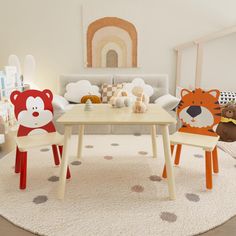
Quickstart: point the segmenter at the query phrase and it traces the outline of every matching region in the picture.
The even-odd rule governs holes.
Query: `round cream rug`
[[[104,135],[86,135],[84,142],[83,158],[79,161],[75,158],[77,138],[72,138],[70,166],[73,179],[67,181],[67,189],[64,201],[57,200],[56,196],[58,181],[59,167],[54,167],[52,153],[50,148],[44,148],[30,151],[28,155],[28,182],[26,191],[18,190],[19,176],[14,173],[14,152],[9,154],[0,160],[0,214],[15,224],[29,231],[42,235],[81,235],[85,236],[92,235],[106,236],[127,235],[143,236],[160,235],[194,235],[208,230],[221,224],[236,214],[236,160],[219,149],[219,161],[220,173],[213,176],[213,191],[205,191],[205,160],[201,149],[183,146],[180,167],[174,167],[176,183],[177,197],[175,201],[168,200],[167,182],[160,177],[162,172],[164,158],[161,137],[158,137],[158,159],[151,158],[151,136],[125,135],[120,136]]]

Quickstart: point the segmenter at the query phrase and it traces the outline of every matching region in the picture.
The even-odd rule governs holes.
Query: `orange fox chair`
[[[221,115],[220,111],[221,109],[219,105],[218,100],[220,93],[218,90],[203,91],[202,89],[197,89],[191,92],[191,91],[184,89],[181,92],[182,101],[181,100],[177,110],[177,114],[183,125],[177,132],[170,136],[171,148],[171,153],[173,154],[175,145],[176,149],[175,159],[174,161],[175,165],[179,165],[182,145],[186,145],[198,147],[203,149],[205,153],[205,161],[206,183],[206,189],[212,189],[213,186],[212,181],[212,165],[213,167],[213,173],[219,173],[218,161],[217,148],[216,146],[219,138],[215,132],[213,131],[213,127],[220,122]],[[167,177],[166,167],[164,166],[162,177],[165,178]]]

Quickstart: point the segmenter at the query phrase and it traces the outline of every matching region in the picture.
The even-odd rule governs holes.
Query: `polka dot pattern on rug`
[[[147,155],[149,153],[145,151],[139,151],[138,154],[143,155]]]
[[[45,203],[48,199],[48,197],[44,195],[40,195],[36,197],[33,199],[34,204],[35,203],[36,204],[40,204]]]
[[[46,152],[50,150],[49,148],[43,148],[39,150],[42,152]]]
[[[104,156],[104,159],[107,160],[112,160],[114,158],[111,156]]]
[[[177,216],[173,213],[167,212],[163,212],[160,214],[160,218],[164,221],[168,221],[166,222],[172,223],[176,221],[177,220]]]
[[[50,176],[52,177],[48,178],[48,181],[53,182],[55,182],[59,181],[59,177],[57,176]]]
[[[131,191],[133,192],[140,193],[144,191],[144,187],[140,185],[133,185],[135,186],[131,187]]]
[[[82,162],[80,161],[74,161],[70,163],[72,164],[71,165],[77,166],[82,164]]]
[[[111,146],[119,146],[119,144],[117,143],[111,143]]]
[[[162,179],[160,176],[154,175],[152,175],[148,178],[152,181],[160,182]]]
[[[199,158],[203,158],[203,155],[201,154],[194,154],[194,157]]]
[[[196,194],[191,193],[187,193],[186,195],[185,193],[185,196],[189,201],[194,202],[199,202],[200,201],[200,197]]]

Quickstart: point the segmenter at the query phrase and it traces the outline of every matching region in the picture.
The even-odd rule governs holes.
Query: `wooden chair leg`
[[[70,172],[69,165],[67,169],[67,174],[66,178],[69,179],[71,178],[71,173]],[[62,158],[63,148],[63,146],[59,146],[59,150],[61,158]]]
[[[206,171],[206,188],[208,189],[212,189],[212,167],[211,156],[211,152],[207,151],[205,153],[205,159],[206,165],[205,163]]]
[[[163,178],[167,178],[166,164],[165,166],[164,164],[164,167],[162,175]],[[171,155],[173,155],[174,147],[174,145],[171,145]]]
[[[175,163],[174,161],[175,165],[179,165],[180,158],[182,146],[181,144],[178,144],[177,147],[175,159]]]
[[[55,165],[59,165],[60,163],[59,157],[58,154],[57,146],[56,145],[52,145],[53,155],[54,157],[54,161]]]
[[[214,173],[218,173],[219,172],[218,161],[218,155],[217,148],[216,146],[212,152],[213,166],[213,171]]]
[[[20,164],[20,189],[22,189],[22,190],[26,188],[27,176],[27,152],[20,152],[20,159],[21,157]]]
[[[16,147],[16,151],[15,164],[15,173],[20,173],[20,166],[21,154],[18,148],[19,147]]]

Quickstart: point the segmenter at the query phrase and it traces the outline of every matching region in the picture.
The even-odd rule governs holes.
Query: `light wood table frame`
[[[131,108],[113,108],[106,104],[102,104],[94,105],[94,109],[91,111],[84,111],[84,104],[75,105],[75,106],[60,117],[57,122],[64,125],[65,129],[64,140],[64,144],[61,167],[60,168],[60,177],[58,189],[58,198],[63,200],[65,195],[66,175],[69,156],[70,142],[72,131],[72,126],[80,126],[79,131],[78,148],[77,157],[81,158],[82,154],[83,138],[84,129],[84,125],[118,125],[150,125],[152,128],[151,135],[152,139],[153,157],[157,157],[156,130],[156,125],[160,126],[161,128],[163,140],[163,146],[166,166],[167,168],[168,184],[169,196],[171,200],[175,200],[175,183],[173,174],[173,170],[171,162],[170,140],[169,135],[169,130],[168,126],[177,122],[169,113],[159,106],[154,104],[150,104],[146,113],[133,113]]]

